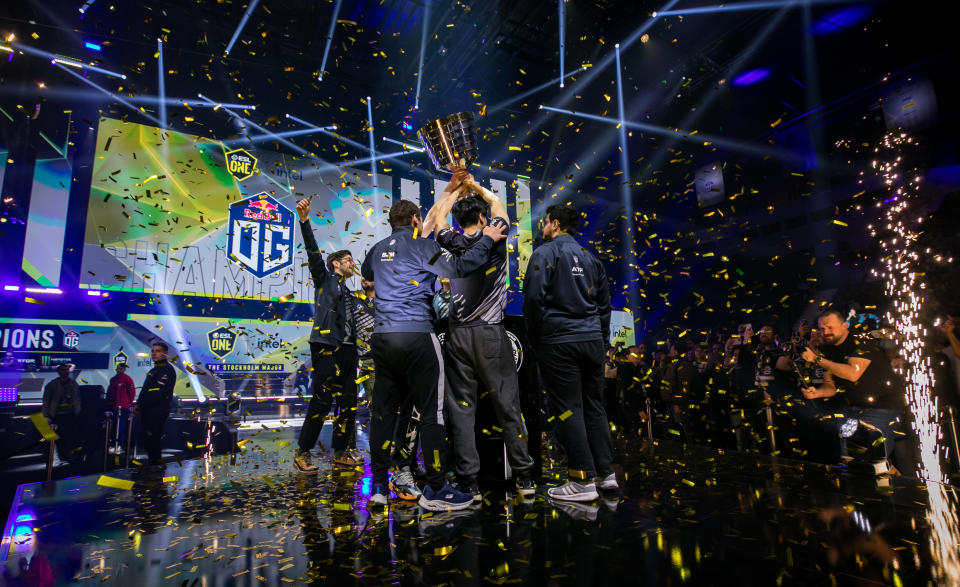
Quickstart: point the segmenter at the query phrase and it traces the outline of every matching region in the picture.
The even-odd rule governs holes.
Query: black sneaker
[[[529,498],[534,496],[536,492],[536,482],[532,477],[526,476],[518,476],[516,480],[516,488],[521,497],[525,498]]]
[[[471,494],[473,499],[473,503],[480,503],[483,498],[475,479],[468,479],[458,482],[458,488],[460,492]]]

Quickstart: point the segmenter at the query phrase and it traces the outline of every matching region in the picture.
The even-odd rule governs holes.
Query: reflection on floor
[[[475,509],[448,514],[431,514],[395,501],[387,515],[372,515],[364,508],[371,489],[368,465],[357,470],[337,469],[324,457],[319,475],[305,478],[291,472],[295,430],[263,430],[245,442],[241,455],[167,464],[165,468],[113,472],[111,476],[133,482],[129,490],[98,485],[99,475],[22,486],[4,538],[7,584],[29,584],[45,574],[59,582],[110,582],[126,585],[237,585],[303,583],[346,584],[616,584],[812,584],[873,582],[902,585],[928,583],[930,576],[926,552],[925,491],[914,482],[896,479],[888,485],[828,468],[669,444],[648,445],[639,439],[619,447],[621,491],[592,503],[563,505],[547,502],[541,488],[535,500],[523,502],[505,485],[484,487],[484,503]]]

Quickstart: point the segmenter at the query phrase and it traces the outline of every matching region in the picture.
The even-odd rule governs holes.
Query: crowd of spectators
[[[718,334],[680,335],[663,341],[642,341],[632,347],[610,347],[605,368],[605,400],[608,416],[617,435],[649,435],[744,452],[759,452],[831,464],[842,462],[847,455],[840,431],[841,422],[852,417],[876,426],[883,434],[888,446],[887,456],[894,470],[910,467],[914,448],[903,386],[904,362],[888,329],[881,328],[875,315],[868,318],[827,310],[812,324],[802,320],[791,332],[780,332],[772,325],[740,324],[735,330]],[[945,423],[949,407],[960,405],[960,359],[960,320],[951,316],[928,329],[931,335],[927,349],[935,382],[932,390]]]

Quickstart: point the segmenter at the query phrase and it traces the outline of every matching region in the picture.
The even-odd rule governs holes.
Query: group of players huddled
[[[331,252],[324,261],[310,226],[310,198],[299,201],[297,210],[315,289],[315,316],[310,340],[313,374],[313,392],[301,432],[294,467],[304,475],[318,472],[309,452],[316,447],[323,422],[336,399],[337,411],[332,437],[333,463],[350,468],[363,462],[351,445],[355,444],[358,363],[367,389],[371,389],[369,439],[374,491],[367,506],[383,509],[392,495],[432,511],[460,510],[483,500],[476,480],[481,467],[474,429],[478,398],[490,394],[518,492],[525,499],[536,494],[537,481],[519,401],[517,375],[511,346],[505,327],[508,216],[503,202],[462,170],[456,172],[423,220],[415,203],[401,199],[389,209],[390,235],[367,250],[360,272],[364,294],[351,293],[345,281],[356,272],[350,250]],[[610,297],[603,265],[570,235],[579,227],[580,213],[573,206],[550,205],[543,219],[544,243],[533,252],[525,274],[523,312],[528,335],[537,352],[541,379],[567,455],[569,482],[547,490],[548,498],[563,501],[589,501],[598,498],[599,491],[619,489],[613,469],[608,421],[603,404],[605,350],[609,344]],[[434,330],[436,278],[449,278],[448,330],[442,347]],[[421,490],[414,478],[417,442],[422,456],[425,483]],[[451,213],[462,231],[452,230],[447,219]],[[456,473],[453,484],[446,474],[448,468]],[[447,434],[454,453],[447,455]]]

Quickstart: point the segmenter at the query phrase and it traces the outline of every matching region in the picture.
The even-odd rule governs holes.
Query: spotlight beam
[[[419,111],[419,103],[422,83],[424,60],[427,42],[430,13],[430,0],[424,0],[424,12],[421,35],[421,46],[420,50],[416,89],[414,110]]]
[[[778,9],[798,5],[794,0],[771,0],[767,1],[744,2],[729,4],[695,7],[685,9],[671,10],[657,13],[660,17],[723,13],[727,12],[750,11]],[[804,0],[803,6],[817,5],[859,3],[863,0]]]
[[[167,128],[167,117],[164,64],[163,45],[162,39],[157,39],[158,55],[158,78],[159,100],[159,112],[161,124],[163,128]]]
[[[50,98],[54,97],[76,101],[93,100],[100,100],[100,93],[65,85],[48,85],[39,91],[39,95]],[[169,97],[162,100],[168,106],[184,106],[209,108],[213,107],[256,110],[256,106],[251,104],[219,103],[214,105],[198,100],[190,100],[173,97]],[[125,99],[134,104],[159,105],[161,99],[154,95],[140,95],[138,96],[125,96]],[[20,96],[28,84],[21,86],[15,86],[11,84],[0,85],[0,96]],[[36,86],[32,86],[29,91],[36,91]]]
[[[310,154],[306,150],[291,142],[279,136],[275,133],[253,122],[248,119],[237,114],[228,108],[223,110],[230,116],[254,127],[262,133],[271,137],[292,150],[296,153],[302,156]],[[197,95],[209,104],[217,104],[202,94]]]
[[[565,0],[558,0],[559,39],[559,68],[560,74],[559,85],[561,89],[564,88],[564,81],[565,77],[563,73],[565,70],[564,55],[565,57]]]
[[[23,53],[48,59],[55,65],[59,64],[95,72],[121,79],[126,79],[126,75],[118,73],[85,63],[79,59],[55,54],[15,42],[8,44],[13,48],[17,49]]]
[[[251,0],[232,37],[224,53],[224,56],[228,56],[242,31],[253,12],[256,8],[260,0]]]
[[[289,114],[285,114],[285,118],[292,120],[298,123],[313,129],[322,130],[336,130],[338,126],[334,125],[330,125],[322,127],[309,122]]]
[[[499,111],[513,104],[523,100],[539,92],[552,86],[556,80],[551,80],[528,90],[518,95],[500,102],[488,108],[488,114]],[[589,69],[588,67],[584,66],[564,75],[564,79],[571,77]]]
[[[269,134],[261,134],[252,136],[235,138],[224,141],[227,144],[237,144],[247,142],[262,142],[274,140],[278,137],[286,139],[299,136],[303,136],[313,134],[320,132],[320,128],[309,128],[305,129],[300,129],[292,130]]]
[[[659,11],[653,13],[652,17],[634,31],[624,40],[620,43],[621,49],[626,50],[654,25],[659,18],[659,12],[672,9],[680,0],[668,0]],[[607,67],[614,61],[615,57],[612,53],[608,53],[594,65],[589,72],[584,75],[577,85],[581,88],[586,87]],[[577,93],[573,91],[566,90],[550,104],[554,107],[562,107],[571,101]],[[550,118],[550,116],[541,116],[534,119],[530,125],[525,129],[525,133],[530,134],[536,133]],[[510,154],[503,148],[496,155],[492,161],[497,161]]]
[[[731,150],[762,157],[767,156],[774,156],[785,161],[799,161],[798,157],[788,151],[754,143],[707,134],[692,134],[671,128],[630,121],[621,122],[616,119],[564,109],[541,106],[541,109],[569,115],[614,125],[621,125],[621,128],[627,128],[701,144],[710,144],[720,146]]]
[[[408,143],[387,137],[383,137],[382,140],[388,142],[398,145],[402,146],[406,150],[414,151],[423,153],[424,149],[423,148],[408,144]]]
[[[340,9],[342,4],[342,0],[336,0],[334,7],[331,21],[328,29],[327,40],[322,58],[320,73],[317,80],[322,82],[324,73],[326,73],[326,65],[332,43]]]
[[[753,56],[782,22],[791,6],[797,4],[800,0],[792,0],[789,5],[782,7],[767,23],[748,45],[724,71],[723,78],[728,79],[742,68]],[[681,122],[679,127],[688,128],[694,127],[708,111],[710,107],[721,94],[721,92],[711,91],[697,107],[695,111],[686,116]],[[645,171],[637,181],[638,183],[647,179],[652,172],[660,168],[670,155],[668,149],[661,149],[651,158]],[[671,142],[665,146],[669,147],[675,143]]]
[[[154,117],[146,113],[142,108],[135,105],[121,97],[103,88],[98,85],[64,66],[64,65],[57,63],[55,65],[70,75],[110,97],[115,101],[129,108],[158,126],[161,126],[160,121]]]
[[[373,181],[373,187],[376,191],[379,187],[378,182],[378,177],[376,165],[376,156],[374,130],[374,123],[372,117],[372,105],[371,96],[366,96],[366,103],[368,115],[368,133],[369,149],[371,161],[371,173]]]
[[[618,101],[618,121],[617,128],[618,132],[620,165],[622,174],[620,181],[620,189],[621,203],[624,207],[628,231],[634,221],[633,206],[631,194],[631,185],[625,115],[624,110],[624,100],[622,86],[622,68],[620,50],[620,44],[615,44],[616,82]],[[634,247],[629,239],[624,239],[623,244],[628,262],[628,268],[637,264],[636,252]],[[637,301],[635,280],[627,278],[628,298],[631,306],[635,306],[639,310],[640,305]],[[639,315],[639,311],[634,311],[633,316]]]

